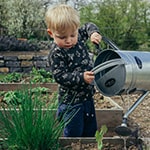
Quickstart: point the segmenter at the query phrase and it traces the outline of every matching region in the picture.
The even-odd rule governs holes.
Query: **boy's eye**
[[[73,34],[72,36],[71,34],[71,37],[75,37],[76,35],[77,34]]]
[[[64,39],[68,37],[64,36],[61,36],[57,35],[55,36],[60,39]],[[70,37],[75,37],[77,35],[75,34],[71,34]]]
[[[65,39],[65,36],[57,36],[57,38],[61,39]]]

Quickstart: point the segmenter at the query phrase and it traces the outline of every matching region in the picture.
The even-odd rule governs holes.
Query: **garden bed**
[[[147,142],[143,140],[145,139],[138,139],[127,137],[128,138],[112,137],[104,137],[102,141],[103,142],[103,146],[102,150],[149,150],[150,146],[145,143]],[[60,140],[60,144],[63,149],[61,150],[98,150],[97,142],[95,138],[91,138],[87,137],[83,138],[78,137],[74,138],[69,138],[61,137]]]
[[[99,93],[97,92],[94,96],[95,101],[96,113],[97,121],[99,130],[102,125],[106,125],[108,127],[108,131],[105,135],[103,140],[104,146],[104,150],[110,150],[108,149],[117,150],[123,150],[123,148],[126,148],[130,150],[138,150],[137,145],[135,147],[136,141],[135,143],[135,139],[130,140],[129,138],[123,138],[118,136],[114,131],[115,127],[121,124],[122,119],[123,111],[122,107],[115,102],[115,101],[108,97],[103,96]],[[60,138],[60,142],[61,146],[65,149],[60,149],[63,150],[97,150],[97,143],[95,139],[96,138],[89,138],[91,137],[85,138],[77,138],[79,137],[72,138],[68,138],[62,137]],[[143,137],[142,142],[145,142],[141,145],[147,148],[143,150],[149,150],[149,138],[144,139]],[[44,111],[49,111],[45,109]]]
[[[122,107],[121,107],[115,102],[110,98],[108,97],[102,96],[99,92],[95,93],[94,98],[94,99],[96,111],[97,125],[98,129],[100,129],[102,125],[106,125],[108,129],[108,131],[105,136],[106,136],[110,137],[118,135],[114,132],[114,131],[116,127],[116,126],[120,125],[122,121],[123,111]]]
[[[124,106],[121,102],[120,103],[121,98],[117,96],[111,98],[103,96],[98,92],[94,95],[95,103],[96,113],[98,129],[103,125],[106,125],[108,128],[108,132],[106,133],[103,141],[104,141],[105,146],[114,146],[115,142],[113,141],[119,141],[115,143],[118,144],[121,146],[126,147],[130,147],[130,149],[134,150],[138,150],[136,146],[135,148],[134,142],[129,139],[120,137],[114,132],[114,130],[117,126],[121,124],[122,120],[123,113],[125,109],[124,107],[125,104],[126,108],[128,106],[125,102]],[[3,91],[18,90],[24,88],[22,87],[26,87],[28,88],[32,86],[32,88],[37,87],[45,87],[50,89],[50,91],[49,96],[58,89],[58,85],[55,83],[44,83],[32,84],[32,85],[28,83],[1,83],[0,86],[0,90]],[[146,110],[150,109],[149,108],[149,102],[150,102],[148,98],[145,99],[140,106],[143,106],[137,108],[138,112],[137,114],[137,110],[135,115],[133,111],[133,117],[135,118],[132,118],[132,114],[131,113],[131,118],[128,119],[134,122],[132,123],[136,122],[135,119],[139,119],[139,126],[143,127],[139,130],[144,129],[142,124],[148,124],[149,120],[149,117],[145,117],[148,116],[148,112]],[[95,140],[95,138],[67,138],[61,137],[61,144],[65,144],[67,140],[68,142],[71,141],[72,145],[76,145],[71,149],[74,150],[81,150],[81,144],[84,148],[82,149],[87,149],[88,145],[89,146],[94,144],[91,143],[96,143],[93,145],[98,146]],[[149,150],[150,146],[150,141],[149,134],[145,134],[144,138],[141,140],[145,142],[144,143],[143,145],[147,148],[143,150]],[[148,120],[144,123],[141,119],[145,119]],[[138,116],[142,114],[143,117],[136,117],[138,113]],[[144,109],[147,113],[142,113],[143,111],[143,107]],[[149,133],[149,130],[147,130],[143,133]],[[63,147],[67,147],[69,148],[70,144]],[[135,97],[130,102],[135,101]],[[47,104],[51,102],[47,100],[46,100]],[[148,125],[144,128],[149,129]],[[78,148],[76,147],[80,147],[80,149],[75,149],[73,148]],[[114,150],[119,150],[118,148],[114,148]],[[141,134],[138,136],[142,138]],[[105,150],[109,149],[105,147]],[[92,149],[91,147],[90,150],[92,150]],[[45,111],[47,111],[46,108]],[[95,149],[93,149],[93,150],[97,150]],[[123,146],[122,144],[123,141]],[[88,143],[87,145],[85,144]],[[119,149],[122,150],[124,149]]]
[[[125,138],[113,137],[115,138],[109,137],[104,137],[102,141],[103,142],[103,146],[102,150],[149,150],[150,146],[146,144],[146,140],[144,139],[138,139],[140,142],[137,144],[136,140],[133,138]],[[72,137],[68,138],[64,137],[60,137],[59,139],[60,147],[62,147],[58,150],[98,150],[98,147],[97,142],[95,138],[87,137],[82,138],[80,137]],[[3,145],[3,141],[4,140],[0,139],[0,150],[7,150],[7,147]]]
[[[94,97],[96,112],[97,123],[98,129],[100,129],[102,125],[106,125],[108,129],[106,136],[114,136],[117,134],[114,131],[115,127],[121,124],[123,112],[123,110],[118,104],[114,102],[111,98],[102,96],[98,93],[97,92],[94,96]],[[51,101],[51,100],[54,95],[54,94],[50,89],[50,93],[47,94],[42,96],[43,102],[43,108],[46,112],[48,106],[55,101]],[[0,97],[0,101],[2,105],[3,102],[3,97]],[[55,87],[57,89],[56,83],[55,85],[54,83]],[[0,110],[1,112],[3,109]],[[53,87],[54,89],[54,85]],[[13,87],[12,89],[14,89]],[[55,109],[54,111],[56,111]],[[48,97],[45,97],[46,96]]]

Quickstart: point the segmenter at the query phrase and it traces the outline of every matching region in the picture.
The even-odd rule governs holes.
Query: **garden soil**
[[[150,138],[150,97],[150,93],[148,96],[143,99],[143,100],[137,107],[128,117],[128,126],[133,130],[138,131],[138,137],[139,139]],[[131,107],[133,103],[137,101],[137,100],[140,95],[138,94],[133,94],[129,95],[125,95],[121,97],[122,96],[115,96],[111,97],[111,99],[124,109],[124,113]],[[105,143],[103,146],[103,150],[150,150],[149,147],[144,148],[144,149],[134,145],[135,144],[128,145],[128,147],[124,147],[121,145],[119,143],[114,145],[109,143]],[[98,150],[97,145],[97,143],[82,144],[79,142],[75,143],[72,143],[72,144],[65,147],[64,148],[64,149],[79,150]],[[111,109],[113,106],[108,102],[104,96],[99,93],[96,93],[94,99],[95,97],[95,108],[101,108],[99,109],[106,108]],[[150,144],[148,139],[148,142],[144,143],[149,146]],[[141,144],[143,147],[145,146]],[[98,101],[100,100],[101,102]]]

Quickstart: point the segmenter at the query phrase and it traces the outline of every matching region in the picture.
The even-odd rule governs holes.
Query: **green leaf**
[[[102,142],[104,134],[106,133],[108,129],[107,129],[106,125],[102,125],[102,126],[99,132],[98,129],[95,134],[95,137],[97,142],[98,150],[101,150],[103,146],[103,143]]]

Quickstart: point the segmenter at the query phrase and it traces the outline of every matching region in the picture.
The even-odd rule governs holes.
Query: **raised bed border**
[[[60,137],[59,140],[60,146],[63,147],[71,145],[71,143],[75,143],[80,142],[82,146],[82,144],[84,144],[97,143],[95,137]],[[124,149],[124,150],[128,149],[126,148],[133,144],[135,139],[136,138],[124,137],[126,138],[120,137],[103,137],[103,144],[107,143],[115,145],[116,143],[117,145],[120,144]],[[150,148],[150,138],[141,138],[142,141],[144,141],[144,150],[149,150]],[[1,142],[4,140],[0,138],[0,142]]]
[[[24,88],[28,88],[33,87],[31,88],[38,87],[44,87],[49,88],[51,92],[54,92],[58,90],[58,84],[56,83],[39,83],[35,84],[25,83],[6,83],[8,84],[4,83],[0,83],[0,91],[8,91],[19,90]]]
[[[115,145],[116,144],[120,144],[124,149],[125,150],[126,150],[126,148],[132,145],[133,145],[133,142],[134,144],[136,139],[131,137],[121,137],[117,136],[119,137],[103,137],[103,140],[102,140],[104,144],[107,143]],[[97,143],[95,137],[60,137],[60,144],[63,148],[64,147],[68,145],[71,145],[71,143],[75,143],[80,142],[82,146],[82,144],[84,144]],[[145,148],[143,149],[146,150],[150,150],[150,138],[140,138],[144,143]]]

